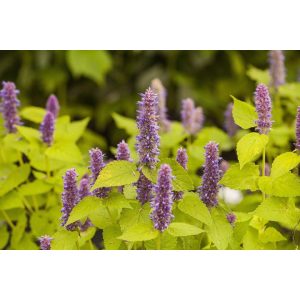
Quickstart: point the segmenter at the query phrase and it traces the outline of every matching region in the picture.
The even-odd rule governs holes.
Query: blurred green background
[[[239,98],[251,97],[256,83],[246,74],[251,66],[264,70],[268,68],[268,51],[93,51],[75,51],[1,51],[0,60],[0,79],[6,81],[14,81],[21,92],[20,98],[23,107],[29,105],[44,106],[48,96],[52,93],[57,95],[62,107],[62,113],[71,114],[73,119],[78,119],[88,116],[92,117],[89,128],[98,134],[100,139],[108,145],[115,145],[124,136],[124,132],[117,130],[110,114],[114,112],[130,117],[135,117],[136,103],[139,98],[138,94],[143,91],[149,86],[152,79],[156,77],[160,78],[168,91],[168,106],[170,118],[178,120],[180,115],[180,100],[189,97],[193,98],[197,104],[203,107],[206,118],[206,124],[213,124],[222,128],[224,110],[230,99],[229,95],[234,95]],[[296,81],[299,74],[300,62],[300,51],[286,51],[287,81]]]

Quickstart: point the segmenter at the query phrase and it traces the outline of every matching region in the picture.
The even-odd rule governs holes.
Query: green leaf
[[[46,150],[45,153],[48,157],[55,160],[67,162],[78,163],[82,161],[82,155],[77,145],[70,143],[61,142],[59,143],[55,143]]]
[[[123,193],[126,199],[136,199],[137,195],[136,191],[136,187],[130,184],[131,185],[125,185],[123,188]]]
[[[177,237],[175,237],[171,235],[166,231],[165,230],[162,234],[161,232],[160,243],[160,249],[163,250],[175,250],[177,245]],[[156,250],[157,248],[157,241],[155,240],[149,240],[144,242],[145,248],[148,250]]]
[[[228,170],[225,173],[220,182],[220,184],[224,185],[230,188],[238,190],[249,190],[254,191],[258,190],[257,181],[259,177],[259,166],[254,164],[255,163],[247,163],[241,170],[239,164],[235,164],[230,166]]]
[[[104,229],[109,226],[111,226],[115,224],[115,221],[117,212],[116,210],[108,211],[108,208],[102,203],[101,199],[98,198],[99,202],[99,206],[96,211],[92,212],[90,212],[89,216],[88,216],[94,226],[98,227],[96,228]]]
[[[181,211],[190,216],[208,225],[210,225],[212,222],[211,216],[207,208],[204,203],[200,200],[199,196],[194,193],[188,192],[190,193],[185,193],[183,199],[179,202],[178,207]]]
[[[287,173],[291,170],[295,168],[300,162],[300,156],[295,153],[291,152],[286,152],[276,157],[272,164],[271,172],[271,176],[272,178],[276,178],[281,176]]]
[[[136,121],[133,119],[122,116],[116,113],[113,113],[112,116],[118,128],[123,129],[125,130],[128,135],[133,136],[137,135],[138,133],[137,124],[136,126]]]
[[[197,235],[205,231],[193,225],[185,223],[178,222],[174,222],[170,224],[167,230],[169,234],[173,235],[174,236],[186,236]]]
[[[271,177],[263,176],[265,177],[260,177],[258,181],[258,185],[261,190],[262,191],[267,194],[279,197],[295,197],[300,196],[300,178],[297,176],[291,173],[285,173],[287,174],[281,176],[274,179]]]
[[[105,206],[106,205],[110,210],[113,209],[120,209],[127,208],[132,209],[132,207],[130,203],[125,197],[124,195],[116,192],[111,192],[108,197],[102,200]]]
[[[148,224],[138,223],[129,228],[124,231],[122,235],[118,237],[119,239],[134,242],[139,241],[143,241],[155,239],[158,236],[159,232],[153,228],[152,224]]]
[[[78,233],[74,231],[73,231],[62,230],[57,232],[53,235],[53,239],[51,242],[51,250],[72,250],[77,249],[77,245],[76,244],[78,240]]]
[[[232,112],[235,123],[239,126],[244,129],[248,129],[256,126],[255,122],[258,118],[257,114],[255,110],[255,107],[245,102],[241,101],[237,99],[233,96],[230,97],[234,100],[234,104]]]
[[[103,230],[103,234],[104,246],[106,250],[118,250],[122,242],[118,237],[121,235],[121,231],[119,226],[116,225],[107,227]]]
[[[279,88],[279,94],[284,97],[287,97],[292,99],[295,98],[299,98],[300,92],[300,83],[298,82],[295,82],[291,83],[286,83],[285,85],[281,85]]]
[[[92,213],[98,210],[103,205],[100,198],[93,196],[88,196],[83,199],[73,208],[71,212],[68,220],[66,224],[67,225],[68,225],[76,221],[86,218]]]
[[[21,110],[20,114],[22,118],[33,122],[36,123],[40,124],[43,120],[46,113],[46,110],[42,108],[33,106],[28,106],[30,107],[25,107],[25,108]]]
[[[36,195],[45,193],[49,192],[52,188],[52,185],[49,184],[42,180],[36,180],[29,183],[23,184],[19,189],[20,194],[21,194],[24,196]]]
[[[41,134],[37,129],[29,128],[31,127],[20,126],[16,126],[18,131],[22,137],[26,139],[27,141],[32,142],[37,142],[41,141]]]
[[[137,181],[139,177],[139,173],[137,170],[135,163],[127,161],[123,161],[115,161],[111,162],[104,167],[101,171],[92,189],[103,187],[121,186],[133,183]]]
[[[212,222],[207,228],[207,232],[214,244],[219,250],[224,250],[227,248],[233,232],[232,226],[230,225],[225,216],[218,211],[218,209],[214,208],[216,209],[212,209],[211,214],[212,218]]]
[[[162,133],[161,136],[161,148],[172,148],[179,144],[179,143],[187,137],[187,135],[184,130],[181,123],[177,122],[172,122],[171,125],[170,131],[166,133]]]
[[[5,224],[0,227],[0,249],[5,249],[3,248],[7,245],[9,238],[9,233],[7,229],[7,226]]]
[[[11,191],[0,198],[0,210],[7,210],[15,208],[22,208],[24,207],[23,202],[23,198],[21,194],[16,191]]]
[[[268,227],[259,237],[260,241],[264,242],[262,243],[267,243],[272,242],[272,243],[286,240],[286,238],[278,231],[274,228],[272,227]]]
[[[9,175],[6,179],[6,180],[2,182],[2,186],[0,188],[0,197],[4,195],[8,192],[15,188],[20,184],[27,180],[28,177],[30,173],[30,168],[29,164],[24,164],[11,173]]]
[[[253,67],[255,66],[250,66],[247,72],[248,77],[253,80],[257,82],[258,83],[263,83],[267,85],[269,85],[271,79],[270,77],[269,70],[261,70],[257,68]]]
[[[260,241],[257,230],[249,226],[247,231],[243,238],[243,248],[246,250],[264,250],[266,245]]]
[[[33,212],[30,218],[30,226],[32,234],[36,237],[39,237],[46,234],[52,236],[52,235],[55,231],[57,227],[57,220],[55,220],[55,224],[49,215],[48,211],[35,211],[37,212]]]
[[[237,153],[240,166],[241,169],[248,163],[257,159],[260,155],[267,144],[268,142],[268,136],[267,136],[263,134],[254,133],[254,132],[246,135],[241,138],[237,144]]]
[[[107,51],[93,50],[69,50],[67,53],[67,62],[69,67],[71,71],[74,76],[78,77],[82,75],[94,80],[99,84],[102,84],[104,81],[106,73],[110,70],[112,66],[112,62],[110,56]]]

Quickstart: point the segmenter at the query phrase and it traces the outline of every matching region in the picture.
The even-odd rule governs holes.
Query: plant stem
[[[13,230],[15,227],[10,218],[4,210],[1,210],[2,213],[6,221]]]

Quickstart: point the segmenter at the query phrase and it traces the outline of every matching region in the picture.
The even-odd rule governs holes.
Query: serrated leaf
[[[169,131],[161,134],[161,148],[172,148],[179,144],[182,140],[184,140],[187,136],[181,123],[177,122],[171,122],[171,126]]]
[[[52,235],[53,239],[51,242],[51,250],[72,250],[77,249],[77,245],[76,244],[78,240],[78,233],[74,231],[72,231],[63,230],[56,232],[53,236]]]
[[[137,128],[136,121],[133,119],[122,116],[116,113],[113,113],[112,116],[118,128],[124,129],[128,135],[134,136],[138,134],[138,130]]]
[[[122,235],[118,237],[119,239],[134,242],[139,241],[143,241],[155,239],[158,236],[159,232],[155,229],[153,228],[152,224],[149,224],[139,223],[130,227],[124,231]]]
[[[45,182],[46,181],[40,180],[37,180],[21,185],[19,189],[20,194],[21,194],[24,196],[36,195],[45,193],[49,192],[52,188],[52,185]]]
[[[248,163],[257,159],[261,154],[268,142],[268,137],[267,135],[255,133],[254,132],[246,135],[241,138],[237,144],[237,153],[240,166],[241,169]]]
[[[82,155],[78,147],[78,146],[73,143],[65,142],[60,142],[58,143],[54,143],[53,145],[46,149],[45,154],[50,158],[54,160],[67,162],[78,163],[82,161]]]
[[[251,65],[247,71],[247,76],[258,83],[263,83],[267,85],[270,83],[271,77],[270,79],[270,74],[268,69],[264,70],[259,69]]]
[[[291,170],[295,168],[300,162],[300,156],[295,153],[291,152],[286,152],[276,157],[272,164],[271,172],[271,176],[272,178],[276,178],[281,176],[287,173]]]
[[[102,200],[104,205],[105,205],[110,209],[120,209],[127,208],[131,209],[132,207],[130,203],[125,197],[123,194],[113,192],[109,194],[109,197]]]
[[[248,129],[256,126],[255,122],[258,118],[257,114],[255,110],[255,107],[245,102],[241,101],[237,99],[233,96],[230,97],[234,100],[234,103],[232,113],[235,123],[239,126],[244,129]]]
[[[210,225],[212,221],[209,211],[205,205],[200,199],[199,196],[194,193],[185,193],[183,199],[179,202],[178,207],[181,211],[190,216],[208,225]]]
[[[170,235],[167,231],[163,231],[165,232],[161,233],[160,242],[160,250],[175,250],[177,245],[177,237]],[[156,250],[157,248],[157,241],[155,240],[149,240],[144,242],[145,248],[148,250]]]
[[[24,207],[23,202],[23,198],[21,194],[16,191],[12,191],[8,193],[1,197],[0,198],[0,210],[7,210],[15,208],[22,208]]]
[[[274,228],[272,227],[268,227],[264,232],[260,234],[259,238],[263,243],[267,243],[272,242],[272,243],[286,240],[286,238],[278,231]]]
[[[106,250],[118,250],[122,242],[118,237],[121,235],[121,231],[119,226],[116,225],[107,227],[103,230],[103,234],[104,246]]]
[[[137,181],[139,177],[139,173],[137,170],[136,166],[133,162],[125,161],[115,161],[111,162],[104,167],[101,171],[92,189],[93,190],[97,188],[103,187],[107,187],[120,186],[129,184],[133,183]]]
[[[257,181],[259,177],[259,166],[254,164],[255,163],[247,163],[241,170],[239,164],[235,164],[230,166],[228,170],[225,173],[220,182],[220,184],[224,185],[230,188],[238,190],[249,190],[254,191],[258,190]]]
[[[185,223],[178,222],[174,222],[170,224],[167,230],[169,234],[179,237],[180,236],[186,236],[197,235],[205,231],[193,225]]]
[[[33,106],[28,106],[30,107],[25,107],[25,108],[21,110],[20,114],[22,118],[39,124],[42,122],[44,117],[46,113],[46,110],[42,108]]]

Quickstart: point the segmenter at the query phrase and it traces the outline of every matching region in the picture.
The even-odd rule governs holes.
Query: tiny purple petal
[[[49,111],[48,111],[45,116],[40,126],[40,130],[42,137],[43,142],[49,146],[53,143],[54,125],[54,118],[53,114]]]
[[[127,143],[123,140],[118,144],[117,148],[117,152],[116,157],[117,160],[121,160],[132,161],[131,157],[130,156],[130,151]]]
[[[43,250],[50,250],[51,248],[51,242],[53,239],[53,238],[47,235],[44,235],[39,238],[40,245],[40,249]]]
[[[234,226],[236,220],[236,216],[232,211],[230,214],[229,212],[226,216],[227,219],[229,223],[233,226]]]
[[[58,115],[60,110],[60,106],[57,97],[54,95],[50,95],[47,101],[46,107],[47,111],[49,111],[53,114],[54,118],[57,118]]]

